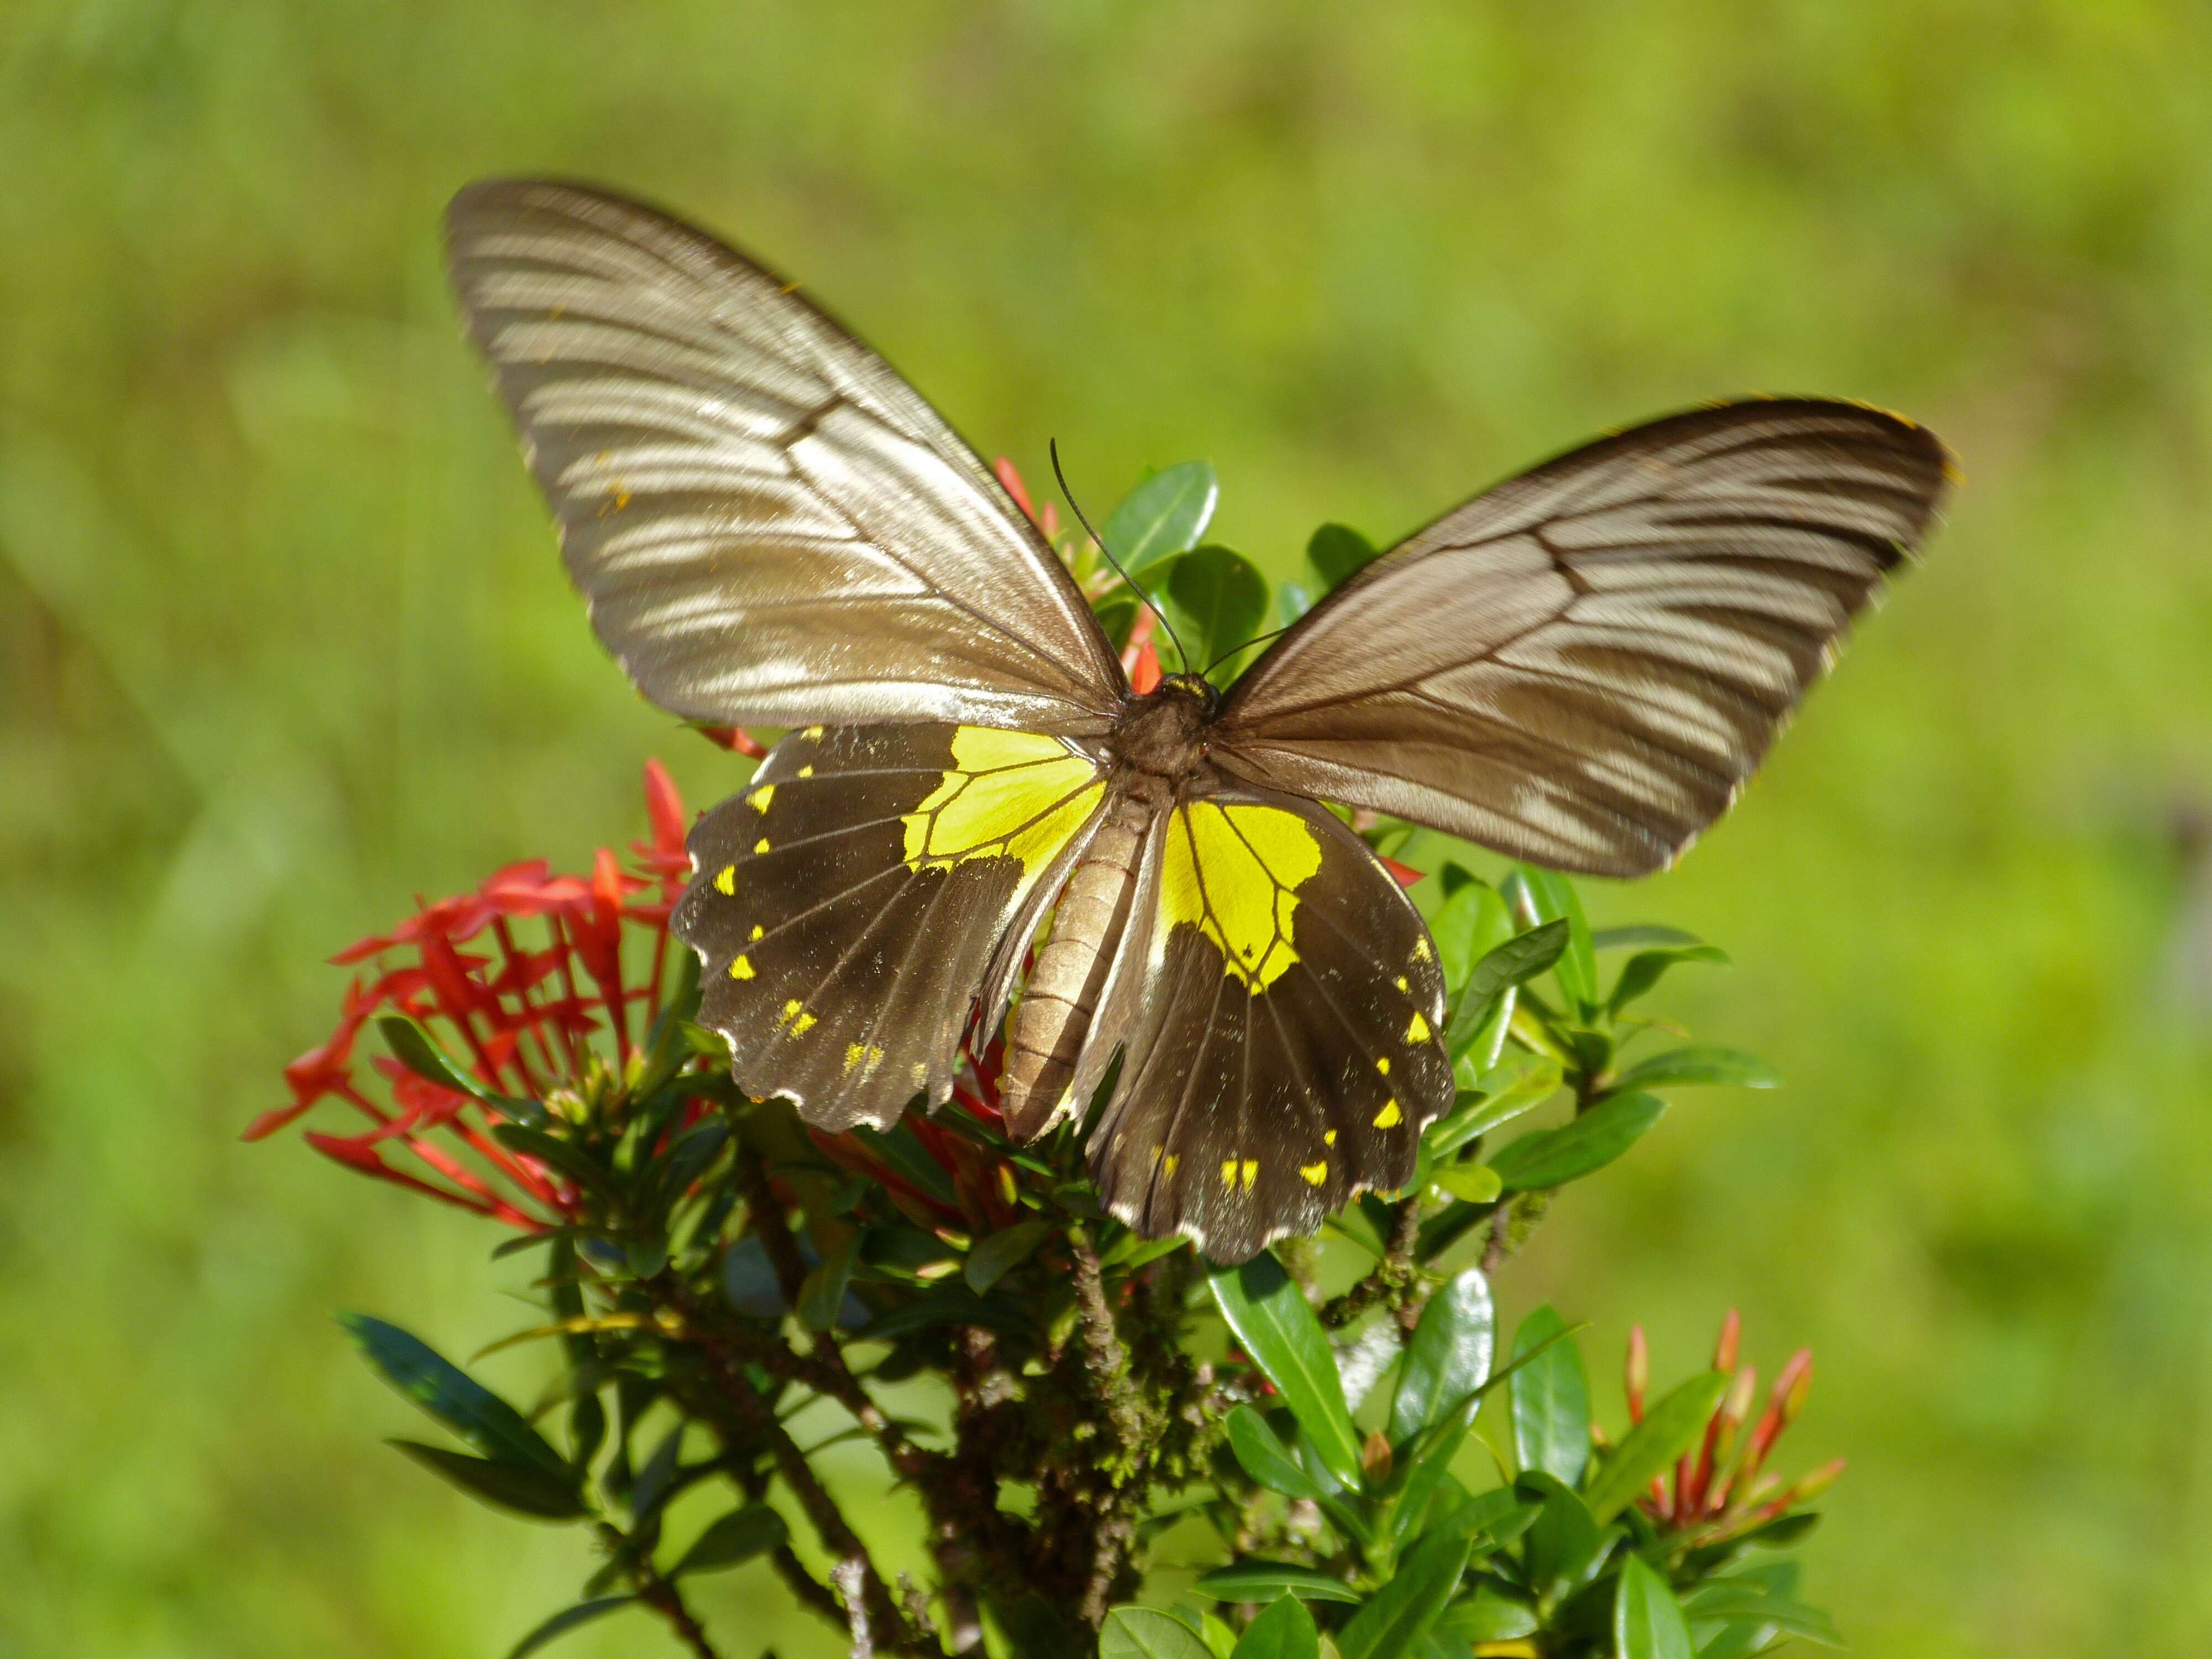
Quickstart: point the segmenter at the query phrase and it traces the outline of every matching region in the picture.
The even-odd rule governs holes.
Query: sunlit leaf
[[[411,1334],[366,1315],[344,1315],[339,1317],[366,1358],[401,1392],[489,1457],[505,1464],[533,1467],[567,1483],[572,1477],[568,1463],[512,1406],[479,1384]]]
[[[1240,1560],[1202,1576],[1193,1587],[1200,1593],[1229,1602],[1261,1602],[1286,1593],[1313,1601],[1356,1604],[1362,1599],[1358,1592],[1340,1580],[1307,1566],[1256,1559]]]
[[[1602,1523],[1618,1513],[1697,1440],[1727,1389],[1729,1376],[1715,1370],[1688,1379],[1655,1403],[1597,1471],[1583,1494],[1595,1517]]]
[[[1782,1079],[1771,1065],[1753,1055],[1731,1049],[1707,1047],[1686,1047],[1653,1055],[1624,1071],[1613,1080],[1613,1087],[1621,1091],[1693,1085],[1729,1085],[1762,1089],[1778,1086]]]
[[[1192,461],[1161,469],[1141,480],[1110,510],[1099,532],[1109,550],[1133,576],[1159,561],[1185,552],[1195,544],[1213,515],[1219,495],[1215,470],[1206,461]]]
[[[1522,983],[1559,963],[1571,939],[1571,926],[1563,919],[1554,919],[1514,937],[1489,950],[1471,969],[1446,1030],[1446,1047],[1455,1059],[1470,1048],[1488,1018],[1492,1002],[1507,988]]]
[[[1310,1473],[1292,1456],[1260,1413],[1249,1405],[1239,1404],[1230,1412],[1225,1428],[1231,1451],[1247,1474],[1261,1486],[1291,1497],[1318,1499],[1322,1492]]]
[[[1590,1454],[1589,1382],[1576,1345],[1563,1339],[1567,1327],[1556,1311],[1547,1304],[1524,1317],[1514,1337],[1514,1355],[1528,1359],[1511,1377],[1509,1387],[1516,1461],[1522,1469],[1543,1470],[1571,1487],[1579,1481]]]
[[[1249,561],[1228,548],[1208,544],[1176,560],[1167,573],[1165,599],[1175,632],[1189,654],[1186,667],[1192,672],[1200,672],[1262,632],[1268,599],[1267,578]]]
[[[1389,1434],[1393,1443],[1403,1443],[1422,1430],[1432,1426],[1483,1384],[1490,1371],[1495,1341],[1494,1312],[1488,1283],[1480,1269],[1471,1267],[1437,1290],[1430,1298],[1404,1354],[1389,1417]]]
[[[1247,1628],[1232,1651],[1232,1659],[1319,1659],[1319,1635],[1312,1616],[1294,1595],[1284,1594],[1261,1612]]]
[[[1688,1627],[1681,1608],[1665,1579],[1639,1556],[1631,1554],[1622,1568],[1617,1589],[1613,1625],[1616,1650],[1621,1659],[1695,1659]]]
[[[1402,1558],[1395,1574],[1357,1612],[1334,1638],[1344,1659],[1398,1659],[1418,1651],[1418,1646],[1455,1592],[1473,1549],[1469,1539],[1437,1533],[1425,1537]]]
[[[1534,921],[1546,921],[1564,918],[1569,924],[1569,942],[1555,969],[1561,990],[1572,1002],[1583,1007],[1594,1007],[1599,1003],[1594,941],[1576,890],[1565,876],[1534,865],[1517,864],[1508,883],[1517,880],[1526,892]]]
[[[1620,1157],[1663,1116],[1667,1103],[1650,1094],[1627,1093],[1612,1096],[1559,1128],[1531,1132],[1488,1157],[1508,1193],[1555,1188],[1593,1173]]]
[[[1099,1636],[1098,1659],[1213,1659],[1210,1650],[1200,1636],[1168,1613],[1141,1607],[1119,1607],[1109,1612]]]
[[[1271,1252],[1264,1251],[1240,1267],[1217,1271],[1209,1280],[1216,1300],[1244,1351],[1279,1390],[1315,1452],[1337,1480],[1356,1490],[1361,1483],[1360,1438],[1351,1420],[1332,1347],[1315,1313]]]
[[[1697,945],[1641,951],[1631,957],[1623,968],[1607,1000],[1607,1010],[1616,1018],[1626,1007],[1653,989],[1673,966],[1686,963],[1726,963],[1730,960],[1726,952],[1713,945]]]

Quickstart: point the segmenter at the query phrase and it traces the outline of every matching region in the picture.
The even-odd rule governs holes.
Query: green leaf
[[[1166,467],[1143,478],[1109,514],[1100,532],[1107,548],[1131,575],[1193,547],[1211,520],[1218,501],[1218,484],[1213,467],[1205,461],[1193,461]]]
[[[1695,1659],[1686,1619],[1665,1579],[1639,1556],[1631,1554],[1622,1568],[1616,1595],[1613,1626],[1619,1659]]]
[[[637,1603],[639,1597],[625,1593],[583,1601],[554,1614],[527,1634],[507,1655],[507,1659],[524,1659],[563,1634],[620,1608]]]
[[[1531,1603],[1487,1583],[1479,1586],[1474,1595],[1453,1605],[1438,1621],[1435,1633],[1469,1644],[1510,1641],[1533,1634],[1540,1626],[1536,1611]]]
[[[1446,985],[1455,989],[1464,986],[1473,968],[1493,950],[1513,938],[1515,928],[1510,911],[1493,887],[1460,871],[1462,878],[1429,923]]]
[[[1232,1659],[1319,1659],[1319,1637],[1313,1617],[1295,1596],[1286,1594],[1279,1597],[1253,1620],[1232,1650]]]
[[[1228,1602],[1260,1602],[1285,1593],[1308,1600],[1355,1604],[1361,1601],[1360,1594],[1341,1580],[1305,1565],[1249,1558],[1203,1575],[1193,1587],[1199,1593]]]
[[[1343,1659],[1400,1659],[1413,1652],[1455,1592],[1473,1549],[1470,1539],[1437,1533],[1425,1537],[1402,1558],[1394,1576],[1356,1613],[1335,1638]]]
[[[1543,1103],[1557,1091],[1562,1083],[1562,1068],[1557,1059],[1550,1056],[1518,1055],[1483,1076],[1480,1089],[1462,1094],[1454,1109],[1433,1126],[1424,1139],[1437,1158],[1446,1157],[1474,1139]]]
[[[787,1528],[780,1514],[765,1504],[752,1504],[732,1511],[708,1525],[665,1576],[674,1579],[687,1574],[717,1571],[733,1566],[780,1547],[787,1538]]]
[[[951,1206],[959,1202],[949,1174],[927,1152],[902,1122],[886,1131],[878,1131],[866,1125],[857,1125],[845,1132],[923,1193]]]
[[[1324,1493],[1311,1474],[1291,1455],[1258,1411],[1249,1405],[1240,1404],[1232,1409],[1227,1419],[1227,1436],[1232,1453],[1247,1474],[1261,1486],[1291,1497],[1318,1500]]]
[[[1718,947],[1703,945],[1645,950],[1631,957],[1622,969],[1607,1003],[1608,1012],[1616,1018],[1626,1006],[1653,989],[1670,968],[1682,963],[1729,963],[1730,957]]]
[[[1595,950],[1601,951],[1650,946],[1672,948],[1696,946],[1704,943],[1698,936],[1680,929],[1659,925],[1642,924],[1594,931],[1591,936]]]
[[[1611,1520],[1697,1439],[1729,1387],[1729,1375],[1715,1370],[1690,1378],[1653,1405],[1591,1479],[1583,1496],[1601,1523]]]
[[[568,1483],[572,1475],[568,1462],[512,1406],[488,1390],[409,1332],[366,1315],[344,1315],[339,1318],[364,1356],[395,1388],[488,1456],[501,1463],[536,1468]]]
[[[1224,546],[1202,546],[1174,562],[1166,580],[1166,601],[1176,634],[1190,656],[1185,665],[1190,672],[1200,672],[1261,632],[1269,595],[1266,578],[1248,560]]]
[[[1331,523],[1320,526],[1310,537],[1306,552],[1307,563],[1317,577],[1319,591],[1325,593],[1338,586],[1377,556],[1377,550],[1362,532],[1341,524]]]
[[[987,1291],[1007,1273],[1027,1259],[1054,1231],[1053,1224],[1042,1220],[1031,1220],[998,1231],[978,1241],[968,1255],[963,1273],[968,1285],[979,1295]]]
[[[1240,1267],[1216,1272],[1209,1280],[1214,1297],[1244,1351],[1273,1383],[1324,1466],[1346,1486],[1358,1491],[1361,1484],[1360,1437],[1352,1424],[1331,1346],[1315,1313],[1271,1252],[1264,1251]]]
[[[1619,1158],[1664,1115],[1666,1103],[1648,1093],[1626,1093],[1613,1095],[1560,1127],[1528,1133],[1491,1156],[1488,1160],[1509,1193],[1553,1188],[1587,1176]]]
[[[1594,941],[1576,890],[1564,875],[1526,863],[1516,865],[1509,883],[1517,877],[1536,921],[1564,919],[1569,925],[1569,943],[1556,968],[1560,990],[1576,1005],[1593,1008],[1599,1003]]]
[[[1502,1178],[1488,1165],[1479,1164],[1451,1164],[1431,1170],[1429,1179],[1431,1183],[1454,1197],[1475,1204],[1491,1204],[1503,1194]]]
[[[1480,1268],[1469,1267],[1433,1292],[1404,1355],[1391,1407],[1388,1435],[1394,1445],[1401,1445],[1421,1431],[1437,1424],[1486,1382],[1491,1367],[1495,1341],[1495,1317],[1489,1286]]]
[[[1143,1607],[1117,1607],[1109,1613],[1099,1638],[1098,1659],[1213,1659],[1209,1648],[1199,1636],[1170,1615]]]
[[[1455,1060],[1472,1046],[1487,1016],[1488,1005],[1504,990],[1533,977],[1561,961],[1571,939],[1571,925],[1564,920],[1554,920],[1516,936],[1491,950],[1471,969],[1447,1030],[1445,1046]]]
[[[797,1310],[801,1324],[811,1332],[829,1332],[836,1323],[846,1298],[852,1273],[864,1237],[863,1231],[856,1229],[834,1247],[806,1276],[800,1287]]]
[[[571,1480],[550,1474],[533,1466],[483,1458],[404,1439],[392,1439],[386,1443],[477,1498],[508,1511],[535,1518],[559,1522],[574,1520],[587,1513]]]
[[[1773,1593],[1761,1583],[1740,1578],[1708,1579],[1681,1600],[1682,1610],[1691,1621],[1756,1625],[1821,1645],[1838,1647],[1844,1644],[1831,1617],[1821,1610]]]
[[[617,1203],[621,1195],[611,1172],[581,1148],[553,1133],[521,1123],[500,1123],[493,1126],[493,1134],[503,1146],[534,1158],[592,1194]]]
[[[1623,1529],[1619,1527],[1601,1528],[1577,1492],[1542,1470],[1525,1471],[1516,1483],[1516,1491],[1540,1500],[1540,1507],[1524,1535],[1522,1553],[1528,1582],[1543,1597],[1556,1602],[1577,1591],[1599,1576]]]
[[[1570,1487],[1578,1483],[1589,1459],[1590,1444],[1589,1382],[1576,1345],[1563,1339],[1566,1328],[1559,1314],[1547,1304],[1528,1315],[1517,1328],[1513,1345],[1516,1359],[1528,1359],[1511,1377],[1510,1389],[1516,1455],[1521,1468],[1543,1470]]]
[[[1613,1081],[1612,1087],[1621,1091],[1690,1085],[1731,1085],[1760,1089],[1778,1086],[1781,1077],[1766,1061],[1741,1051],[1710,1047],[1688,1047],[1653,1055],[1629,1068]]]

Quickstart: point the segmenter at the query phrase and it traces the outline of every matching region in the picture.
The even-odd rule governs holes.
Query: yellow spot
[[[763,938],[764,930],[761,925],[756,924],[750,930],[750,941],[757,942]]]
[[[917,1089],[924,1088],[927,1083],[928,1069],[927,1062],[916,1062],[910,1068],[910,1079],[913,1086]]]
[[[796,1000],[788,1000],[784,1006],[778,1021],[779,1024],[787,1023],[803,1012],[803,1004]]]
[[[1338,1132],[1333,1128],[1324,1132],[1323,1139],[1325,1146],[1332,1147],[1336,1144]]]
[[[1221,1166],[1221,1176],[1224,1188],[1233,1189],[1236,1180],[1237,1167],[1237,1159],[1232,1158],[1224,1162]]]
[[[816,1017],[810,1012],[801,1012],[792,1026],[792,1034],[795,1036],[803,1036],[817,1023]]]
[[[1425,936],[1416,940],[1412,958],[1415,963],[1425,963],[1431,959],[1431,951],[1428,939]]]
[[[726,896],[733,895],[736,872],[734,864],[725,866],[715,877],[713,884],[716,890]]]
[[[942,774],[939,786],[903,818],[905,860],[911,868],[950,867],[971,859],[1010,857],[1021,861],[1024,890],[1063,848],[1092,812],[1103,792],[1097,766],[1057,738],[1026,732],[964,726],[956,729],[951,745],[953,769]]]
[[[1328,1174],[1328,1165],[1325,1160],[1310,1165],[1299,1166],[1298,1173],[1310,1184],[1319,1188],[1326,1180]]]
[[[1225,973],[1245,982],[1251,994],[1258,995],[1299,959],[1295,943],[1296,891],[1319,871],[1322,848],[1312,830],[1297,814],[1275,807],[1199,802],[1180,808],[1170,829],[1161,879],[1161,916],[1166,923],[1194,926],[1222,952]]]
[[[1164,1175],[1170,1179],[1174,1176],[1179,1164],[1179,1155],[1169,1154],[1163,1158],[1162,1166]]]
[[[763,785],[745,796],[748,802],[757,811],[764,814],[769,811],[775,791],[775,786],[772,784]]]
[[[1158,1164],[1164,1152],[1164,1146],[1157,1144],[1151,1149],[1150,1162],[1155,1165]]]
[[[802,779],[811,778],[814,775],[814,767],[810,764],[800,768],[796,775]]]
[[[1422,1013],[1418,1011],[1413,1014],[1406,1035],[1406,1040],[1411,1043],[1426,1042],[1433,1034]]]
[[[1402,975],[1395,978],[1394,982],[1396,988],[1402,992],[1408,992],[1410,988],[1408,979]]]
[[[824,728],[818,725],[805,727],[800,735],[805,739],[811,741],[819,741],[824,734]]]
[[[731,978],[738,981],[750,981],[755,977],[755,971],[747,955],[740,954],[732,960],[728,971]]]
[[[1391,1069],[1391,1059],[1386,1055],[1378,1058],[1376,1062],[1376,1069],[1380,1074],[1387,1076]]]
[[[844,1056],[843,1069],[847,1075],[858,1069],[866,1055],[866,1050],[864,1045],[855,1042],[848,1045]]]
[[[766,854],[770,849],[770,842],[768,838],[763,837],[757,841],[752,850],[755,855]]]
[[[1380,1128],[1389,1128],[1395,1126],[1402,1121],[1402,1115],[1395,1097],[1390,1097],[1372,1120],[1374,1126]]]
[[[1241,1170],[1243,1185],[1248,1191],[1254,1186],[1259,1165],[1256,1160],[1244,1160],[1242,1164]]]

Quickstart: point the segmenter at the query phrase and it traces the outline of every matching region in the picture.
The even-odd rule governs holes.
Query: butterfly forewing
[[[1308,614],[1235,685],[1224,708],[1214,758],[1252,781],[1392,812],[1558,869],[1620,876],[1643,874],[1669,862],[1724,810],[1856,616],[1922,537],[1946,487],[1947,455],[1924,428],[1857,404],[1760,399],[1662,419],[1572,453],[1473,500],[1376,561]]]
[[[565,558],[602,640],[653,701],[684,717],[718,723],[955,720],[1071,734],[1103,732],[1124,688],[1118,665],[1071,578],[971,450],[879,359],[777,277],[702,234],[648,209],[585,188],[546,181],[491,180],[465,189],[447,211],[450,267],[470,332],[489,362],[560,529]]]
[[[1149,1236],[1188,1232],[1216,1260],[1243,1261],[1278,1235],[1310,1231],[1364,1188],[1394,1189],[1411,1178],[1421,1129],[1452,1102],[1451,1071],[1441,1044],[1444,985],[1420,916],[1365,844],[1322,807],[1289,798],[1233,791],[1185,799],[1164,817],[1152,842],[1146,979],[1115,1093],[1093,1133],[1091,1155],[1103,1198],[1113,1212]]]
[[[981,727],[921,726],[810,728],[787,737],[763,763],[748,790],[704,817],[690,838],[696,872],[673,918],[673,931],[702,956],[702,1022],[729,1039],[736,1079],[750,1094],[793,1097],[811,1122],[836,1130],[860,1121],[887,1128],[918,1094],[938,1104],[947,1097],[979,986],[1014,920],[1054,889],[1096,819],[1105,790],[1097,762],[1057,738]]]

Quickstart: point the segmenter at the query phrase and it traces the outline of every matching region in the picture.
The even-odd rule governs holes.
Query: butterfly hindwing
[[[919,725],[806,728],[776,745],[745,791],[705,815],[690,837],[696,872],[672,926],[702,957],[702,1022],[729,1039],[736,1081],[750,1094],[792,1097],[811,1122],[836,1130],[862,1121],[887,1128],[918,1094],[945,1099],[979,988],[1011,924],[1060,881],[1094,823],[1106,792],[1100,767],[1088,754],[1050,736],[981,727]]]
[[[1450,1067],[1441,1042],[1445,988],[1421,917],[1366,845],[1324,808],[1293,798],[1237,791],[1183,799],[1156,827],[1144,997],[1127,1033],[1120,1083],[1091,1141],[1093,1169],[1109,1209],[1150,1237],[1185,1231],[1217,1261],[1243,1261],[1274,1237],[1310,1231],[1364,1188],[1394,1189],[1411,1178],[1420,1133],[1453,1099]]]

